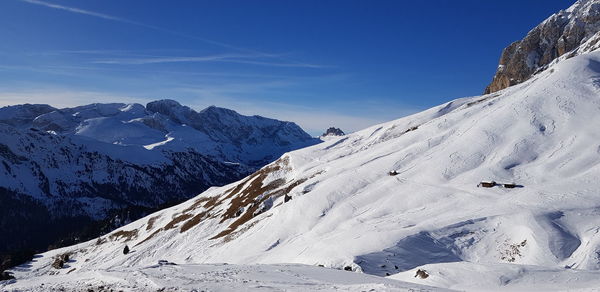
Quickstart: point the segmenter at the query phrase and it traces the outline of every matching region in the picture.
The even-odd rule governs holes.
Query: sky
[[[198,110],[213,105],[229,108],[247,115],[258,115],[296,122],[311,134],[318,135],[331,125],[352,132],[379,123],[399,118],[460,97],[480,95],[493,77],[502,49],[525,36],[527,32],[553,13],[570,6],[575,1],[555,0],[432,0],[428,1],[362,0],[236,0],[181,0],[175,1],[159,0],[0,0],[0,106],[25,103],[47,103],[59,108],[101,102],[136,102],[144,104],[153,100],[169,98]]]

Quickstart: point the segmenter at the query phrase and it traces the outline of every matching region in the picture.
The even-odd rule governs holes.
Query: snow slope
[[[333,291],[445,291],[431,287],[361,274],[356,274],[324,268],[304,265],[234,265],[222,264],[186,265],[157,264],[144,267],[103,270],[99,270],[62,275],[51,275],[40,277],[28,282],[16,281],[10,281],[6,288],[18,291],[171,291]]]
[[[278,160],[239,182],[209,190],[186,202],[143,218],[96,240],[42,254],[29,265],[15,269],[16,283],[3,284],[5,289],[27,285],[37,277],[70,273],[75,278],[97,270],[142,269],[162,259],[184,264],[210,263],[257,264],[294,263],[344,269],[440,287],[475,290],[501,289],[520,290],[592,290],[600,284],[600,127],[600,50],[562,59],[526,82],[489,95],[458,99],[411,116],[379,125],[313,146],[285,154]],[[69,269],[54,269],[49,266],[56,256],[71,252]],[[488,180],[516,184],[517,188],[478,188],[477,183]],[[430,274],[426,279],[414,276],[419,268]],[[124,256],[121,252],[126,244],[134,251]]]
[[[47,105],[19,105],[0,108],[0,233],[9,234],[0,241],[0,271],[4,269],[4,252],[45,249],[59,240],[76,240],[79,236],[94,237],[113,228],[145,215],[163,205],[183,201],[212,186],[220,186],[240,179],[279,157],[284,152],[321,142],[306,133],[294,123],[253,116],[244,116],[230,110],[214,107],[197,112],[172,100],[159,100],[145,106],[138,104],[92,104],[71,108],[57,109]],[[82,235],[77,232],[91,233]]]

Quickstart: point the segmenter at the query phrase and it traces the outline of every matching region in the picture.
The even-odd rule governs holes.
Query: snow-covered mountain
[[[184,203],[155,213],[92,241],[42,254],[29,265],[14,269],[17,280],[0,287],[33,289],[57,276],[63,281],[88,277],[92,273],[114,273],[97,283],[118,287],[128,271],[154,271],[159,259],[182,264],[177,273],[190,272],[199,263],[267,264],[292,263],[348,270],[439,287],[474,290],[489,289],[551,290],[592,288],[600,285],[600,156],[600,53],[595,49],[597,35],[577,49],[577,57],[561,57],[527,81],[492,94],[455,100],[414,115],[372,127],[310,147],[285,154],[279,159],[236,183],[208,190]],[[59,255],[70,254],[69,268],[55,269],[50,266]],[[480,181],[494,181],[499,184],[490,188],[478,187]],[[148,280],[160,277],[147,272],[139,276]],[[126,244],[135,252],[124,255],[122,251]],[[56,284],[68,288],[70,284]]]
[[[161,100],[148,103],[145,107],[140,104],[93,104],[71,108],[58,109],[45,105],[22,105],[0,108],[0,122],[22,129],[32,128],[61,135],[85,137],[102,142],[128,146],[142,146],[150,150],[156,147],[178,151],[190,148],[221,161],[240,163],[250,167],[260,167],[274,160],[283,153],[320,142],[313,138],[292,122],[285,122],[258,116],[243,116],[231,110],[212,106],[198,112],[173,100]]]
[[[523,39],[512,43],[502,51],[497,71],[491,83],[485,88],[485,93],[492,93],[527,80],[533,75],[545,69],[552,62],[563,55],[574,56],[578,54],[577,49],[584,43],[588,42],[600,29],[600,2],[596,0],[579,0],[566,10],[562,10],[552,15],[530,31]]]
[[[57,109],[47,105],[19,105],[0,108],[0,223],[0,234],[10,234],[0,242],[0,256],[4,251],[28,248],[44,248],[58,239],[106,217],[123,208],[141,208],[138,213],[170,203],[182,201],[212,186],[220,186],[237,180],[279,157],[282,153],[321,142],[311,137],[295,124],[256,116],[244,116],[227,109],[213,107],[197,112],[172,100],[150,102],[146,107],[139,104],[94,104],[71,108]],[[117,225],[128,219],[121,216]],[[129,217],[141,216],[130,211]]]

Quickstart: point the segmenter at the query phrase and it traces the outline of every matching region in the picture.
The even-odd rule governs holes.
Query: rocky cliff
[[[511,44],[503,50],[496,73],[491,83],[485,88],[485,93],[491,93],[522,82],[526,80],[559,57],[577,49],[596,34],[600,29],[600,0],[579,0],[566,10],[562,10],[552,15],[533,29],[522,39]]]
[[[322,137],[331,136],[344,136],[345,134],[340,128],[330,127],[321,135]]]

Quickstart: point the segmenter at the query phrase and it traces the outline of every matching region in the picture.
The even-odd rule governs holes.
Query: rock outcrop
[[[344,136],[345,134],[340,128],[330,127],[322,135],[323,137],[328,136]]]
[[[485,88],[485,93],[491,93],[525,81],[556,59],[578,48],[600,31],[600,0],[579,0],[568,9],[559,11],[548,18],[529,32],[524,39],[513,43],[503,50],[497,71],[491,83]]]

